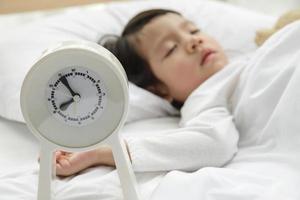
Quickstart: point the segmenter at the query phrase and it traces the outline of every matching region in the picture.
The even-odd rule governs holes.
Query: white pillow
[[[127,21],[134,15],[142,10],[160,7],[174,9],[179,11],[188,18],[192,20],[204,31],[210,34],[220,42],[229,55],[232,53],[245,53],[253,51],[256,48],[254,42],[254,36],[257,29],[268,27],[273,24],[274,18],[236,7],[231,6],[223,3],[211,1],[201,1],[187,0],[183,1],[171,0],[164,1],[126,2],[113,3],[105,5],[93,10],[87,9],[65,9],[65,12],[58,12],[57,14],[48,16],[35,21],[6,30],[1,30],[0,45],[0,116],[10,119],[23,122],[24,121],[22,116],[19,103],[21,86],[25,75],[32,65],[44,50],[60,42],[68,40],[85,40],[96,42],[105,33],[119,34]],[[157,99],[146,106],[144,99],[154,94],[145,92],[141,89],[131,93],[138,93],[140,98],[131,98],[130,105],[130,110],[140,110],[137,115],[133,112],[129,111],[129,115],[135,115],[130,118],[133,120],[161,116],[170,114],[170,107],[166,106],[165,100],[158,97],[149,99]]]
[[[173,107],[168,101],[144,89],[139,87],[132,83],[129,83],[129,110],[128,115],[126,120],[127,124],[129,122],[137,121],[142,119],[151,118],[163,117],[169,115],[175,116],[179,114],[178,110]]]

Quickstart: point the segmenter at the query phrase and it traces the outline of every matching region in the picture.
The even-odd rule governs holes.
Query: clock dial
[[[58,120],[62,122],[71,126],[83,126],[93,122],[102,115],[101,114],[105,108],[106,102],[106,88],[101,80],[100,76],[91,70],[87,68],[79,66],[69,67],[62,70],[52,76],[48,83],[46,94],[48,108],[51,114]]]

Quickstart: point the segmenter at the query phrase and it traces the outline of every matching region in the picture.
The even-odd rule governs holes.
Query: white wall
[[[224,0],[222,1],[228,2],[252,9],[263,12],[267,14],[278,16],[283,13],[291,9],[298,8],[300,8],[300,0]]]

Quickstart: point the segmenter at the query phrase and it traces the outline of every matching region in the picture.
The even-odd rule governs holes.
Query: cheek
[[[195,59],[192,58],[187,55],[186,55],[179,54],[175,55],[171,62],[167,64],[172,68],[172,72],[173,71],[179,75],[182,75],[189,74],[193,71],[195,71],[197,67],[197,62],[196,64]]]
[[[188,93],[200,84],[201,80],[201,78],[198,64],[192,59],[185,60],[181,59],[182,60],[177,60],[169,66],[170,71],[169,69],[167,80],[169,87],[170,88],[174,91],[176,91],[183,94]]]
[[[187,82],[195,79],[195,78],[199,76],[199,67],[201,67],[197,65],[200,65],[194,61],[196,60],[191,58],[189,59],[179,59],[174,62],[173,67],[174,68],[173,71],[174,75],[176,76],[178,80],[181,80]]]

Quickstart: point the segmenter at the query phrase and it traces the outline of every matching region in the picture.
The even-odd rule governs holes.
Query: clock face
[[[106,89],[100,76],[91,70],[87,68],[79,66],[73,67],[68,67],[60,71],[52,76],[48,83],[46,91],[46,98],[49,110],[52,115],[58,120],[68,125],[73,126],[84,126],[88,124],[93,122],[101,116],[101,114],[105,108],[106,102]]]

